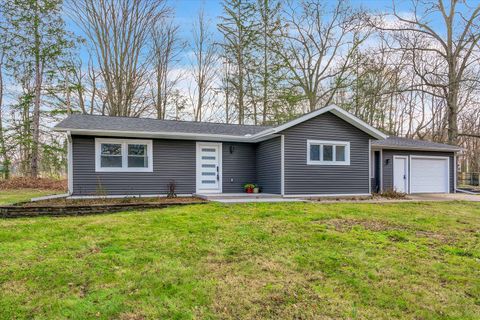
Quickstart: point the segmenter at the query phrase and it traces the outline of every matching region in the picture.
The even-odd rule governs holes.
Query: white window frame
[[[95,138],[95,164],[96,172],[153,172],[153,145],[152,140],[136,139],[119,139],[99,138]],[[121,144],[122,167],[101,167],[101,144]],[[128,167],[128,144],[139,144],[146,145],[147,147],[148,167],[143,168],[141,167]]]
[[[319,140],[307,140],[307,165],[350,165],[350,142],[346,141],[341,141]],[[333,161],[322,161],[323,157],[323,145],[333,145]],[[310,153],[311,145],[320,145],[320,160],[310,160]],[[345,161],[336,161],[336,146],[345,146]]]

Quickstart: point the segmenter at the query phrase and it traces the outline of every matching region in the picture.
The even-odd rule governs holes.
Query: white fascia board
[[[283,131],[291,127],[311,119],[320,115],[327,112],[331,112],[337,116],[342,119],[363,131],[378,139],[384,140],[388,136],[351,114],[346,111],[335,105],[329,105],[329,106],[316,110],[286,123],[277,127],[263,131],[251,137],[261,137],[265,135],[276,133]]]
[[[449,149],[439,148],[423,147],[403,146],[388,146],[376,145],[372,145],[372,149],[377,150],[404,150],[421,151],[425,151],[446,152],[450,152],[457,153],[462,151],[462,149]]]
[[[205,141],[215,141],[238,142],[257,142],[250,136],[235,136],[229,135],[207,134],[186,133],[172,132],[153,132],[131,131],[105,130],[59,128],[55,128],[54,131],[62,132],[69,131],[74,135],[104,136],[109,137],[125,137],[146,138],[175,139]]]

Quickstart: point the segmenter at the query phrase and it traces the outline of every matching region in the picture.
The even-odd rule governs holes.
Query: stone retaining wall
[[[186,202],[152,203],[111,204],[81,205],[69,205],[63,206],[59,205],[51,206],[18,206],[13,205],[9,206],[0,206],[0,218],[15,218],[26,217],[49,216],[74,216],[96,214],[117,212],[133,210],[143,210],[155,208],[164,208],[170,206],[197,204],[206,203],[201,201],[196,201],[192,202]]]

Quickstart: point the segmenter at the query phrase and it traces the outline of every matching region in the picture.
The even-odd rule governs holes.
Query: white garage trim
[[[413,155],[409,155],[409,193],[412,193],[411,185],[412,177],[412,159],[421,159],[446,160],[447,162],[446,170],[446,174],[447,184],[446,193],[450,193],[450,157],[446,156],[427,156]]]

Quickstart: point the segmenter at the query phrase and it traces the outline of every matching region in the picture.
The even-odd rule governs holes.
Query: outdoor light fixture
[[[386,159],[385,164],[388,165],[390,161],[390,159]]]
[[[233,154],[235,147],[232,145],[231,144],[229,150],[231,154]]]

